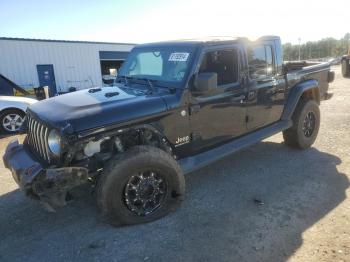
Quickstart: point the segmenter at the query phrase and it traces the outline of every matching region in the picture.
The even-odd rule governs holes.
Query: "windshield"
[[[138,48],[133,49],[124,63],[119,72],[118,77],[146,78],[150,80],[155,80],[164,82],[179,83],[185,79],[192,60],[194,47],[179,47],[175,46],[169,47],[156,47]]]

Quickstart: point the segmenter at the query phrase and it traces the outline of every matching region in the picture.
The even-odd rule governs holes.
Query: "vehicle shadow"
[[[139,261],[285,261],[303,244],[302,233],[335,208],[346,198],[345,191],[349,186],[349,181],[346,176],[338,171],[337,167],[341,162],[338,157],[313,148],[303,151],[289,149],[281,143],[261,142],[255,146],[240,152],[199,171],[186,176],[187,195],[182,207],[167,217],[152,223],[128,227],[114,228],[105,223],[97,211],[94,198],[88,191],[78,192],[79,198],[57,213],[48,213],[41,209],[37,203],[27,199],[17,189],[0,197],[0,260],[5,262],[11,255],[11,260],[42,260],[59,261],[66,260],[89,261],[94,260]]]

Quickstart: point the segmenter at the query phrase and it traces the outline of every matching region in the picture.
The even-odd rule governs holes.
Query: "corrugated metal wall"
[[[37,70],[36,65],[41,64],[53,64],[57,89],[57,91],[67,91],[69,87],[73,86],[79,89],[102,85],[100,64],[99,51],[130,51],[133,45],[127,44],[118,44],[92,43],[60,42],[17,40],[7,40],[0,39],[0,73],[22,87],[35,87],[39,86]]]

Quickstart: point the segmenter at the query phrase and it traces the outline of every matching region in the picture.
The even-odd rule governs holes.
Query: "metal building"
[[[95,86],[102,86],[109,78],[113,78],[119,68],[134,44],[99,42],[71,41],[34,39],[8,38],[0,37],[0,75],[4,76],[21,87],[26,88],[30,88],[42,86],[49,86],[51,95],[62,92],[67,92],[70,88],[74,88],[78,90]]]

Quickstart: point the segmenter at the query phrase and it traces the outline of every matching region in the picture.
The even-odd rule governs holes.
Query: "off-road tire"
[[[7,109],[1,112],[0,113],[0,134],[15,134],[19,132],[19,130],[14,131],[10,131],[6,129],[3,125],[4,118],[9,115],[15,114],[20,116],[23,120],[25,116],[25,113],[23,111],[16,109]]]
[[[178,207],[185,194],[185,180],[181,169],[177,162],[171,155],[160,149],[149,146],[136,146],[112,159],[107,163],[97,185],[97,199],[98,205],[102,213],[107,219],[109,223],[115,226],[127,225],[151,222],[164,216]],[[145,216],[140,216],[129,209],[125,201],[125,189],[127,184],[131,177],[144,170],[151,170],[159,173],[166,182],[167,186],[166,194],[164,196],[162,204],[153,212]]]
[[[305,149],[310,147],[315,141],[319,130],[320,122],[320,113],[319,106],[316,101],[312,100],[301,99],[298,104],[296,108],[292,117],[293,126],[283,132],[283,136],[285,144],[293,148]],[[303,129],[305,119],[310,112],[314,116],[315,122],[313,130],[310,136],[306,136]]]
[[[350,70],[349,59],[343,59],[341,63],[342,67],[341,65],[342,75],[344,77],[350,77]]]

